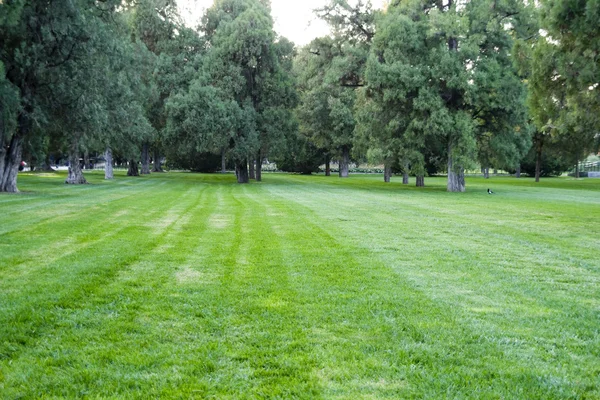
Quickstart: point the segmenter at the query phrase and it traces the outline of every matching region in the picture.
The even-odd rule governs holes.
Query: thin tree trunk
[[[329,155],[327,155],[325,161],[325,176],[331,176],[331,159]]]
[[[0,137],[0,192],[9,192],[16,193],[18,192],[17,183],[17,179],[19,167],[21,161],[22,149],[22,142],[21,135],[12,135],[9,146],[7,148],[5,145],[4,139]]]
[[[577,159],[576,163],[575,178],[578,179],[580,178],[580,171],[579,166],[579,162]]]
[[[424,187],[424,175],[417,175],[416,178],[416,187]]]
[[[385,183],[389,183],[391,180],[392,171],[391,170],[391,165],[389,162],[385,162],[387,163],[384,163],[384,181]]]
[[[517,165],[515,175],[516,178],[520,178],[521,176],[521,165],[519,165],[521,164]]]
[[[150,170],[150,163],[149,148],[149,144],[147,143],[143,143],[142,147],[141,156],[141,174],[146,175],[151,173]]]
[[[138,163],[137,161],[132,159],[132,160],[129,161],[129,163],[127,175],[130,176],[140,176],[139,170],[138,167]]]
[[[260,150],[259,150],[257,155],[256,164],[256,181],[260,182],[261,180],[262,182],[262,156]]]
[[[249,183],[248,168],[247,160],[244,160],[240,162],[236,162],[236,170],[237,182],[241,184],[244,183]]]
[[[495,177],[498,173],[498,171],[495,167],[493,170],[493,174]],[[488,170],[488,175],[489,173],[489,168]]]
[[[114,178],[113,169],[113,159],[112,152],[111,148],[107,146],[106,150],[105,151],[105,180],[109,180]]]
[[[89,154],[88,150],[85,150],[84,153],[84,162],[83,169],[88,170],[86,169],[91,169],[90,166],[90,161]]]
[[[489,179],[489,169],[490,168],[487,167],[483,168],[483,172],[484,176],[485,179]]]
[[[160,173],[165,171],[162,168],[160,151],[159,151],[158,147],[155,147],[153,154],[154,152],[153,159],[154,159],[152,172],[158,172]]]
[[[69,161],[68,176],[64,183],[68,184],[86,184],[87,182],[83,174],[79,158],[79,139],[75,133],[72,139],[71,145],[68,157]]]
[[[460,166],[454,165],[452,153],[452,147],[450,144],[448,147],[448,171],[447,192],[465,192],[465,184],[464,169]]]
[[[402,183],[406,185],[407,184],[409,184],[409,164],[407,163],[406,162],[403,168],[403,178]]]
[[[344,178],[348,177],[349,175],[349,154],[350,150],[349,147],[345,146],[342,149],[342,155],[340,160],[339,161],[339,177]]]
[[[541,169],[542,155],[543,143],[540,139],[536,146],[536,161],[535,178],[535,182],[539,182],[540,180]]]
[[[223,149],[221,151],[221,173],[226,173],[226,149],[224,146]]]
[[[255,165],[254,167],[255,161],[252,159],[250,159],[249,164],[249,179],[253,179],[252,180],[256,179],[255,172]]]

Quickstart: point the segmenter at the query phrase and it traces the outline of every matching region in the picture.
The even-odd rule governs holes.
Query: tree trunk
[[[521,176],[521,168],[520,163],[518,166],[517,164],[515,175],[516,178],[520,178]]]
[[[540,139],[536,146],[536,161],[535,178],[535,182],[539,182],[540,181],[542,154],[543,143]]]
[[[44,172],[55,172],[55,171],[52,167],[50,160],[50,155],[47,153],[45,156],[43,164],[42,169]]]
[[[496,176],[497,176],[498,172],[498,171],[495,167],[493,170],[493,175]],[[489,169],[488,170],[489,172]]]
[[[132,159],[132,160],[129,161],[129,165],[127,175],[130,176],[140,176],[138,167],[138,163],[137,161]]]
[[[484,168],[483,169],[483,174],[485,179],[489,179],[489,169],[490,168],[486,167]]]
[[[21,160],[22,150],[22,140],[21,135],[13,135],[8,146],[2,137],[0,135],[0,192],[9,192],[18,193],[17,182],[18,171]]]
[[[141,174],[145,175],[151,173],[150,170],[150,163],[149,148],[149,144],[147,143],[143,143],[142,147],[141,156]]]
[[[578,179],[580,178],[579,161],[577,159],[576,163],[575,178]]]
[[[154,152],[153,158],[154,160],[152,172],[164,172],[163,168],[162,170],[161,157],[160,152],[158,148],[155,148],[153,154]]]
[[[326,156],[325,165],[325,176],[331,176],[331,159],[329,155]]]
[[[416,178],[416,187],[424,187],[424,175],[417,175]]]
[[[113,169],[113,161],[112,152],[111,148],[107,146],[105,153],[105,180],[109,180],[114,178]]]
[[[257,155],[256,164],[256,181],[260,182],[261,180],[262,182],[262,156],[260,150]]]
[[[226,173],[226,149],[224,146],[223,149],[221,151],[221,173]]]
[[[391,170],[391,164],[389,163],[385,163],[384,166],[384,181],[385,183],[389,183],[391,180],[392,171]]]
[[[450,144],[448,147],[448,171],[447,192],[465,192],[465,184],[464,169],[460,166],[454,165],[452,153],[452,147]]]
[[[407,162],[404,166],[403,171],[403,178],[402,183],[406,185],[407,184],[409,184],[409,165]]]
[[[252,158],[249,162],[249,179],[256,179],[255,173],[255,169],[254,164],[255,162]]]
[[[348,177],[349,175],[349,155],[350,151],[349,147],[345,146],[342,149],[342,155],[340,160],[339,161],[339,177],[344,178]]]
[[[69,160],[68,176],[65,182],[67,184],[86,184],[87,182],[83,174],[79,158],[79,138],[75,134],[72,139],[71,146],[69,150],[68,160]]]
[[[84,170],[91,169],[90,166],[90,162],[89,153],[86,149],[84,152],[84,159],[83,168]]]
[[[237,182],[241,184],[244,183],[249,183],[248,168],[247,160],[244,160],[240,162],[236,162],[236,170]]]

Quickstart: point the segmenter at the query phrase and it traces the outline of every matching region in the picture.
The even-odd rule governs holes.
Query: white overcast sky
[[[326,0],[271,0],[272,8],[272,13],[275,23],[274,27],[276,32],[292,41],[298,45],[303,45],[309,43],[313,38],[327,34],[328,29],[325,23],[315,18],[314,14],[312,10],[323,6],[329,2]],[[178,0],[181,13],[187,25],[196,26],[204,10],[213,4],[213,0]],[[373,8],[381,8],[385,0],[372,0]]]

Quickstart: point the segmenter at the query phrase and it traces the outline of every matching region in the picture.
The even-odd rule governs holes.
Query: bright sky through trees
[[[327,0],[305,0],[301,1],[279,0],[271,0],[272,14],[274,19],[276,32],[292,41],[298,45],[302,45],[306,44],[316,37],[325,35],[328,31],[326,24],[322,21],[317,19],[312,10],[322,7],[328,3]],[[204,9],[212,5],[214,0],[178,0],[179,5],[182,17],[189,26],[196,26],[202,15]],[[372,0],[373,8],[381,8],[386,0]]]

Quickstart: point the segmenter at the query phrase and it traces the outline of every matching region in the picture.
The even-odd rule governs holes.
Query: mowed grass
[[[356,175],[347,179],[266,174],[263,182],[237,186],[233,176],[172,173],[104,181],[100,173],[90,173],[86,186],[64,186],[62,174],[22,174],[19,179],[21,194],[0,196],[0,398],[194,398],[237,399],[270,398],[339,399],[420,398],[525,399],[600,399],[600,180],[548,179],[537,185],[527,178],[467,179],[467,194],[446,193],[444,178],[426,178],[427,188],[381,183],[381,176]],[[487,195],[488,186],[497,194]]]

